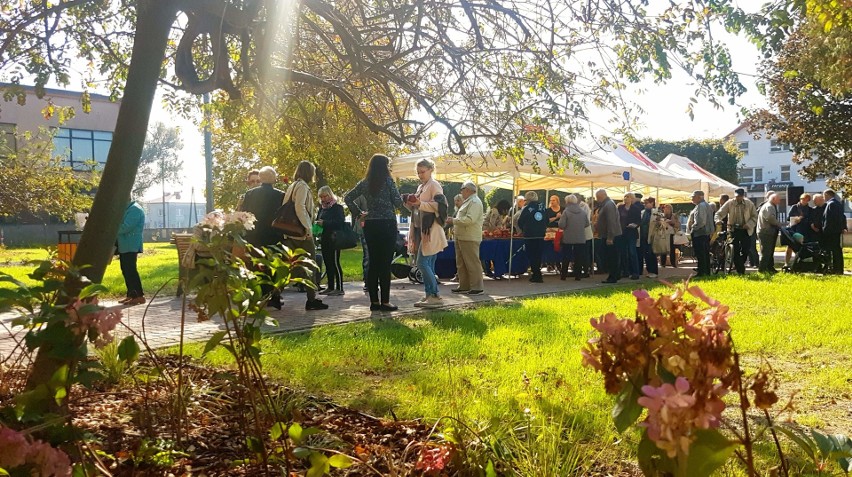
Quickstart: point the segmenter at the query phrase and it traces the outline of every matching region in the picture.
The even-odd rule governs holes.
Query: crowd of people
[[[529,282],[541,283],[543,267],[558,271],[561,279],[583,280],[596,273],[607,275],[602,283],[615,283],[624,278],[657,277],[660,267],[678,267],[680,256],[678,238],[682,223],[669,203],[658,207],[654,198],[631,192],[624,194],[618,204],[602,188],[588,201],[581,194],[551,195],[545,203],[534,190],[517,197],[512,205],[508,200],[498,200],[486,211],[474,182],[465,182],[453,200],[453,216],[442,186],[434,177],[435,163],[425,158],[415,164],[419,182],[415,193],[401,194],[390,173],[390,161],[385,155],[372,156],[364,177],[341,198],[352,217],[351,226],[358,235],[363,252],[362,271],[371,311],[394,311],[398,307],[390,302],[391,266],[398,238],[397,214],[405,208],[411,217],[407,240],[408,251],[423,278],[424,295],[415,307],[431,308],[443,306],[435,270],[437,256],[448,247],[448,233],[453,237],[458,285],[452,293],[477,295],[484,292],[484,276],[495,278],[494,262],[480,259],[480,244],[484,236],[502,237],[517,231],[529,263]],[[306,160],[299,164],[286,190],[275,189],[276,173],[270,166],[249,173],[248,188],[238,207],[257,216],[256,227],[247,233],[247,241],[255,246],[283,245],[316,256],[315,239],[320,243],[327,272],[327,287],[307,287],[306,310],[320,310],[329,308],[318,296],[344,296],[340,249],[334,236],[350,224],[339,198],[329,186],[320,187],[314,202],[315,166]],[[710,240],[721,231],[730,235],[734,251],[733,264],[737,273],[744,274],[747,260],[761,272],[775,273],[774,250],[783,224],[779,218],[780,196],[770,192],[758,207],[738,188],[733,199],[723,195],[717,204],[708,203],[702,191],[692,192],[693,209],[688,214],[685,233],[696,260],[695,274],[699,277],[711,275]],[[841,204],[832,190],[812,197],[806,194],[791,208],[789,225],[799,241],[818,241],[832,255],[832,273],[843,273],[841,234],[847,228]],[[292,201],[305,234],[289,236],[271,225],[282,204]],[[556,240],[562,253],[559,263],[541,263],[546,239]],[[281,294],[276,290],[264,289],[270,296],[269,305],[281,309]],[[787,252],[786,262],[790,261],[792,249]]]

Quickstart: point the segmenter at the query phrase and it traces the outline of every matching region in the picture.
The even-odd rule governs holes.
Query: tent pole
[[[589,268],[589,273],[590,277],[594,278],[594,271],[598,266],[600,264],[595,263],[595,242],[594,237],[595,227],[590,223],[592,228],[593,236],[591,246],[591,265]],[[591,181],[590,196],[592,203],[591,211],[593,216],[594,212],[593,208],[595,203],[595,194],[594,183]]]
[[[512,277],[512,264],[513,250],[514,226],[514,222],[513,217],[510,217],[510,244],[508,266],[508,280],[511,281]],[[517,204],[515,199],[519,193],[517,182],[517,177],[513,175],[513,201]],[[515,213],[519,212],[515,205]]]

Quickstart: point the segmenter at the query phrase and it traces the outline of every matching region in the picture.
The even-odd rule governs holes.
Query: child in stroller
[[[781,228],[781,232],[786,238],[794,252],[795,256],[790,265],[784,268],[784,271],[795,273],[826,273],[830,270],[831,264],[831,258],[829,254],[822,250],[818,242],[805,242],[803,234],[795,233],[789,228]]]

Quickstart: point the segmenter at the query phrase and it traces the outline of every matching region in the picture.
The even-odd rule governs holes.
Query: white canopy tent
[[[681,177],[692,177],[701,181],[701,189],[709,196],[717,197],[723,194],[728,194],[732,196],[735,189],[739,187],[709,172],[688,158],[674,154],[670,154],[658,164],[674,175]]]
[[[636,159],[629,161],[622,159],[623,154],[634,157],[623,145],[601,156],[589,153],[581,153],[580,158],[588,171],[559,170],[551,172],[547,164],[547,156],[528,150],[522,165],[510,159],[500,159],[491,151],[474,151],[467,155],[460,156],[434,151],[430,151],[401,156],[392,160],[391,173],[394,178],[416,178],[415,164],[425,157],[436,162],[435,180],[450,182],[461,182],[470,180],[478,185],[508,189],[516,193],[523,190],[552,190],[591,191],[598,188],[608,189],[614,198],[628,191],[642,192],[646,196],[656,196],[659,201],[674,202],[688,201],[692,191],[700,188],[701,180],[676,177],[656,165],[649,158],[650,166]]]
[[[547,164],[547,156],[528,150],[521,164],[513,160],[499,158],[491,151],[475,151],[467,155],[459,156],[443,152],[430,151],[406,155],[393,159],[391,166],[391,175],[395,178],[417,179],[416,163],[425,157],[437,163],[432,177],[439,181],[456,182],[472,181],[481,187],[488,186],[512,190],[515,195],[522,190],[578,190],[589,191],[590,198],[594,189],[603,188],[610,191],[610,196],[618,199],[620,194],[630,191],[642,192],[646,197],[655,196],[658,202],[679,202],[688,201],[692,191],[700,188],[701,180],[678,178],[658,166],[639,151],[632,152],[622,144],[602,156],[585,153],[580,153],[580,159],[584,164],[587,171],[575,173],[571,170],[559,170],[551,172]],[[512,257],[510,253],[508,270],[511,270]],[[514,230],[510,239],[510,250],[513,250],[511,243],[514,237]]]

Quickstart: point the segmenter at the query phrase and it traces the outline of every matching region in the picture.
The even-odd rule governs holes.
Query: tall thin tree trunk
[[[92,282],[100,282],[107,267],[120,223],[127,205],[139,165],[157,85],[165,53],[169,32],[177,13],[167,0],[142,0],[137,3],[137,25],[127,81],[116,124],[113,140],[95,199],[74,259],[76,265],[91,265],[84,273]]]
[[[117,232],[127,205],[139,165],[153,101],[165,53],[170,29],[176,18],[176,11],[169,0],[138,0],[137,5],[137,21],[130,66],[113,138],[98,190],[73,262],[77,265],[90,265],[83,272],[92,282],[100,282],[110,259]],[[49,382],[54,373],[67,361],[50,357],[52,347],[46,342],[40,347],[27,383],[27,388],[32,390]],[[51,393],[40,406],[43,410],[59,411]],[[82,345],[84,337],[79,337],[75,347]],[[75,363],[70,363],[73,371]],[[72,287],[78,284],[68,284]]]

